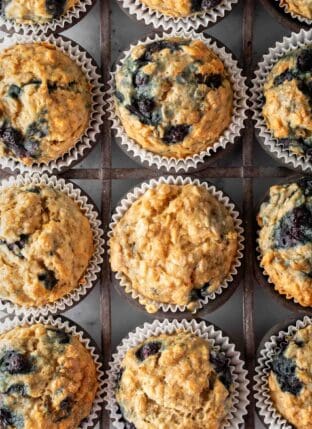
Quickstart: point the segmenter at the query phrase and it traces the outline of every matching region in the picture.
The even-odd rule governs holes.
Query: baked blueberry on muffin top
[[[27,166],[36,163],[47,163],[62,156],[75,145],[84,132],[88,125],[91,106],[91,88],[83,72],[73,60],[54,46],[46,43],[32,43],[28,44],[18,44],[5,50],[0,53],[0,156],[17,159]]]
[[[35,324],[30,326],[17,327],[0,335],[0,428],[5,429],[76,429],[82,420],[90,414],[98,386],[95,365],[89,352],[76,336],[72,336],[63,330],[49,325]]]
[[[149,338],[137,346],[128,350],[121,364],[121,371],[117,381],[116,396],[126,427],[130,429],[157,429],[161,428],[184,429],[220,429],[231,406],[231,396],[232,376],[228,360],[223,352],[212,349],[208,341],[190,333],[180,331],[171,335],[163,334]]]
[[[78,3],[79,0],[2,0],[2,10],[5,17],[13,20],[19,23],[33,24],[34,23],[45,23],[59,18]]]
[[[289,11],[295,13],[293,14],[299,15],[305,18],[312,19],[312,4],[311,0],[280,0],[280,4],[283,6],[286,6]]]
[[[208,11],[219,5],[223,0],[141,0],[143,4],[149,7],[166,15],[177,17],[185,17],[196,14]]]
[[[276,290],[280,293],[294,299],[303,306],[312,306],[312,179],[303,179],[295,183],[271,187],[268,201],[262,204],[258,217],[258,223],[260,227],[259,238],[259,243],[261,254],[261,264],[273,283]]]
[[[277,140],[278,145],[292,154],[300,156],[305,156],[308,160],[312,160],[312,60],[312,48],[309,46],[292,52],[281,58],[275,65],[269,75],[264,85],[264,100],[263,113],[267,126]]]
[[[127,134],[131,138],[143,148],[156,154],[167,157],[184,158],[200,153],[215,143],[223,132],[230,125],[232,114],[233,94],[229,77],[222,62],[215,53],[199,40],[187,40],[179,38],[174,38],[158,41],[135,47],[117,72],[115,78],[115,102],[118,115]]]
[[[81,211],[77,203],[64,193],[48,186],[26,186],[12,186],[1,190],[0,197],[0,298],[24,306],[38,306],[53,302],[67,294],[80,285],[93,252],[93,239],[91,227],[89,221]]]
[[[202,186],[160,184],[145,193],[135,201],[114,227],[109,243],[110,247],[110,258],[112,270],[123,274],[131,285],[131,289],[139,293],[141,301],[149,312],[156,312],[161,303],[185,306],[190,310],[194,310],[198,307],[199,301],[216,290],[228,276],[237,255],[238,243],[238,234],[235,228],[234,220],[227,208]]]
[[[279,341],[271,366],[271,371],[269,377],[269,386],[271,397],[276,408],[281,415],[285,418],[297,429],[310,429],[312,420],[312,409],[311,405],[312,397],[312,376],[311,369],[312,347],[312,325],[301,329],[292,337],[287,337]]]

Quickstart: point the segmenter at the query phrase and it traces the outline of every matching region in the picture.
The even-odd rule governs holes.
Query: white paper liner
[[[120,370],[120,365],[128,349],[136,346],[149,337],[164,334],[171,334],[179,330],[190,332],[208,341],[213,348],[224,353],[230,362],[230,368],[233,381],[231,394],[232,404],[227,417],[222,426],[221,429],[229,428],[234,429],[238,429],[243,422],[243,417],[247,412],[246,408],[249,403],[248,397],[249,393],[248,387],[247,372],[244,368],[244,363],[240,358],[240,353],[235,349],[235,345],[231,343],[229,337],[225,336],[222,331],[217,329],[212,325],[208,325],[204,322],[198,322],[194,320],[189,321],[185,319],[181,321],[173,320],[172,322],[166,319],[162,321],[156,320],[151,323],[146,323],[141,327],[137,327],[135,331],[129,333],[117,348],[116,353],[112,355],[112,361],[110,362],[105,383],[105,394],[106,408],[110,413],[111,419],[115,428],[120,429],[125,429],[125,424],[119,419],[122,419],[115,397],[116,383]]]
[[[19,175],[0,182],[0,192],[4,189],[16,185],[20,186],[27,185],[48,185],[62,192],[72,198],[78,205],[83,213],[89,221],[93,236],[94,251],[80,285],[70,293],[52,303],[49,303],[39,307],[26,307],[20,306],[9,301],[0,299],[0,310],[12,314],[37,317],[37,316],[66,311],[81,300],[95,284],[101,270],[101,266],[103,262],[104,246],[103,232],[98,214],[93,205],[89,202],[87,197],[82,194],[81,190],[72,183],[67,182],[63,179],[58,179],[54,176],[49,176],[45,174],[41,176],[37,174],[31,175],[27,174],[23,176]]]
[[[253,114],[253,119],[255,122],[255,127],[268,150],[269,151],[282,162],[286,164],[291,168],[300,169],[306,173],[312,173],[312,162],[308,160],[306,156],[291,154],[280,147],[270,130],[268,129],[262,113],[263,86],[268,76],[276,62],[287,53],[296,49],[302,48],[306,45],[312,43],[312,30],[306,31],[302,30],[298,33],[293,33],[288,37],[284,37],[282,42],[277,42],[273,48],[270,48],[268,53],[263,56],[263,60],[258,64],[258,68],[255,72],[255,77],[252,82],[253,86],[251,99]]]
[[[297,14],[290,10],[287,4],[283,4],[282,5],[281,0],[274,0],[278,3],[279,7],[283,9],[286,13],[290,14],[292,18],[297,20],[308,25],[312,25],[312,20],[304,17],[304,16]]]
[[[233,144],[242,131],[246,117],[247,108],[247,89],[245,76],[243,77],[242,72],[232,54],[227,52],[225,47],[218,47],[217,41],[211,39],[203,34],[198,34],[192,31],[187,32],[183,31],[178,31],[170,33],[155,34],[130,46],[129,50],[125,51],[123,57],[119,60],[115,71],[111,72],[108,84],[107,98],[109,119],[112,123],[112,129],[116,132],[116,136],[125,152],[128,152],[141,163],[147,163],[148,167],[156,166],[158,169],[163,168],[168,171],[173,170],[176,172],[185,171],[196,168],[205,161],[205,157],[209,156],[216,152],[219,148],[224,148],[229,144]],[[233,92],[233,107],[232,122],[215,143],[211,146],[198,154],[181,159],[161,156],[151,152],[143,148],[132,139],[128,137],[116,112],[114,99],[115,87],[115,77],[116,73],[121,67],[133,48],[138,45],[144,45],[156,41],[173,37],[178,37],[186,39],[199,40],[203,41],[206,45],[216,53],[223,62],[228,72],[232,84]]]
[[[128,14],[134,15],[137,20],[143,20],[146,25],[152,25],[156,28],[162,27],[166,31],[175,31],[182,30],[186,31],[192,29],[197,30],[201,27],[206,27],[216,24],[220,19],[224,18],[227,13],[231,11],[234,5],[238,3],[238,0],[224,0],[218,5],[206,11],[202,12],[186,17],[173,17],[165,15],[158,11],[152,9],[145,5],[139,0],[117,0],[120,6],[125,9]]]
[[[101,358],[98,353],[96,348],[92,344],[85,332],[84,332],[72,321],[70,319],[66,320],[59,317],[49,315],[45,317],[41,315],[42,316],[37,316],[6,318],[0,322],[0,333],[2,334],[7,331],[19,326],[32,325],[32,324],[41,323],[45,325],[51,325],[59,329],[64,329],[68,334],[77,336],[80,341],[90,353],[95,363],[97,375],[98,387],[90,414],[77,429],[85,429],[94,427],[98,419],[98,415],[101,411],[104,400],[104,394],[105,388],[103,366],[102,368]]]
[[[226,288],[231,287],[231,283],[238,272],[243,257],[244,241],[242,222],[239,217],[239,213],[235,210],[235,206],[223,192],[219,190],[214,186],[189,177],[176,176],[169,176],[151,180],[148,182],[143,182],[139,187],[135,187],[131,192],[127,193],[126,197],[122,199],[116,208],[112,217],[112,221],[109,226],[108,236],[108,240],[112,237],[114,228],[119,221],[135,201],[143,195],[150,189],[155,188],[157,185],[166,183],[167,184],[184,185],[191,184],[205,188],[222,204],[226,207],[233,218],[235,229],[238,234],[237,240],[238,244],[236,259],[233,261],[230,273],[217,290],[208,295],[203,299],[198,300],[198,305],[194,312],[202,308],[207,304],[217,298]],[[152,306],[164,312],[179,312],[187,311],[186,305],[165,304],[150,300],[142,295],[132,288],[132,284],[123,273],[117,271],[114,275],[120,286],[124,288],[127,293],[131,295],[132,299],[137,300],[143,306]],[[110,254],[110,247],[107,252]]]
[[[274,355],[274,351],[279,342],[277,341],[287,336],[292,336],[300,329],[304,328],[312,323],[312,318],[305,316],[302,320],[298,320],[294,325],[290,325],[287,330],[281,331],[278,334],[270,336],[270,340],[265,343],[263,348],[260,353],[255,371],[254,381],[255,383],[254,388],[256,403],[259,413],[263,418],[265,423],[269,429],[293,429],[293,426],[282,417],[276,409],[271,399],[268,383],[268,377],[271,370],[270,365]]]
[[[20,35],[14,35],[12,36],[6,36],[0,39],[0,52],[5,49],[19,43],[25,43],[46,42],[54,45],[59,50],[66,54],[80,67],[91,86],[91,107],[88,127],[80,138],[72,148],[59,159],[51,161],[47,164],[39,163],[35,163],[31,166],[26,166],[21,162],[12,158],[0,157],[0,168],[7,168],[12,171],[27,172],[46,172],[50,174],[62,169],[69,168],[71,164],[82,158],[85,152],[96,144],[96,135],[99,134],[104,114],[104,93],[100,75],[94,61],[91,56],[74,42],[59,35],[51,35],[47,36],[43,35],[24,36]]]
[[[91,8],[95,0],[80,0],[77,4],[68,10],[65,14],[60,17],[49,22],[43,23],[17,23],[14,19],[10,19],[1,14],[0,17],[0,27],[2,27],[2,30],[11,33],[18,33],[27,35],[34,34],[38,34],[42,33],[44,34],[60,32],[68,29],[68,27],[73,25],[85,15]]]

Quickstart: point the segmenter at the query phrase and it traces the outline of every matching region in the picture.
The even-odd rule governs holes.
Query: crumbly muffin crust
[[[196,14],[205,12],[219,5],[222,0],[141,0],[143,4],[149,7],[166,15],[176,17],[185,17]]]
[[[295,155],[304,155],[311,159],[312,153],[312,113],[311,109],[312,103],[312,50],[311,46],[307,46],[306,48],[294,51],[280,59],[275,65],[269,74],[264,86],[264,98],[263,115],[266,122],[267,126],[277,140],[279,145],[286,150]]]
[[[151,305],[150,300],[162,303],[185,305],[191,310],[197,308],[198,300],[217,289],[228,275],[237,253],[237,234],[233,219],[227,208],[203,187],[194,185],[177,185],[161,184],[149,190],[132,205],[114,227],[110,243],[110,258],[112,270],[123,273],[131,283],[133,289],[146,299],[146,309],[150,312],[157,311],[157,305]]]
[[[3,0],[3,12],[5,17],[13,20],[19,23],[25,24],[42,23],[48,22],[59,18],[63,15],[70,9],[77,4],[79,0]]]
[[[84,132],[88,125],[91,106],[90,86],[80,67],[68,56],[52,45],[47,43],[31,43],[27,44],[19,44],[0,52],[0,156],[17,159],[27,166],[36,163],[47,163],[62,156],[75,145]]]
[[[190,333],[181,331],[171,335],[165,334],[149,338],[138,346],[128,350],[122,362],[120,377],[116,392],[116,399],[120,407],[121,412],[131,428],[140,429],[158,429],[162,428],[183,429],[220,429],[231,405],[230,391],[232,380],[231,374],[227,359],[223,353],[212,350],[207,341]]]
[[[206,46],[204,42],[197,40],[193,41],[179,38],[172,38],[135,47],[116,74],[115,79],[116,90],[115,95],[115,102],[117,113],[128,136],[136,141],[141,147],[158,155],[177,158],[185,158],[201,152],[214,144],[223,132],[230,124],[232,116],[233,94],[231,84],[223,63],[213,51]]]
[[[261,263],[273,283],[276,290],[289,298],[293,298],[303,306],[312,306],[312,181],[308,179],[303,179],[296,183],[270,187],[269,201],[262,204],[258,217],[258,223],[260,227],[259,238],[259,244],[261,252]]]
[[[312,347],[312,325],[301,329],[291,338],[287,338],[279,344],[278,350],[276,354],[273,358],[272,367],[269,377],[269,386],[272,400],[278,412],[292,424],[297,429],[310,429],[312,420],[312,409],[311,405],[312,399],[312,375],[311,371]]]
[[[70,335],[64,331],[48,325],[36,324],[29,326],[17,327],[0,335],[0,390],[1,394],[0,409],[0,428],[13,429],[76,429],[82,420],[90,414],[94,398],[98,387],[95,364],[89,352],[79,340],[78,337]]]
[[[290,11],[297,15],[300,15],[305,18],[312,19],[312,4],[311,0],[281,0],[281,5],[283,6],[287,6],[289,11]]]
[[[55,301],[79,286],[93,252],[93,240],[92,231],[88,220],[74,201],[65,194],[51,187],[42,185],[35,186],[13,186],[0,191],[0,297],[22,306],[39,306]]]

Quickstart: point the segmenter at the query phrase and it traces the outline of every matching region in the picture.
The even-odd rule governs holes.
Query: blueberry
[[[47,12],[53,16],[53,18],[57,18],[61,16],[63,14],[65,5],[66,4],[66,0],[45,0],[45,3]]]
[[[7,248],[17,256],[21,258],[23,258],[23,255],[21,254],[21,250],[25,247],[28,241],[28,238],[29,236],[25,234],[21,234],[20,238],[21,239],[17,241],[12,243],[5,243],[7,244]]]
[[[19,96],[21,92],[21,88],[18,86],[14,84],[11,84],[8,90],[8,96],[14,99],[17,99]]]
[[[222,82],[222,76],[219,74],[210,74],[206,75],[198,74],[196,76],[198,84],[204,84],[213,89],[217,89],[221,86]]]
[[[18,384],[13,384],[6,390],[5,394],[12,394],[16,393],[17,395],[26,396],[26,389],[25,385],[21,383],[16,383]]]
[[[39,79],[31,79],[31,80],[22,85],[24,87],[30,85],[34,85],[38,87],[42,84],[42,81]]]
[[[124,101],[124,97],[122,93],[116,90],[115,95],[118,100],[118,101],[122,103]]]
[[[33,122],[27,127],[26,134],[26,138],[32,140],[36,139],[40,139],[48,135],[48,121],[44,118],[39,118],[38,120]]]
[[[29,373],[31,370],[31,365],[27,357],[24,355],[18,352],[12,351],[7,351],[2,357],[0,360],[0,371],[3,372],[7,372],[11,374],[22,374]]]
[[[202,0],[202,4],[201,6],[203,10],[215,7],[220,4],[222,0]]]
[[[310,49],[306,49],[302,51],[301,52],[297,58],[297,68],[302,72],[307,72],[312,70],[312,50]]]
[[[51,270],[46,270],[46,271],[38,275],[38,277],[39,281],[44,283],[44,287],[48,290],[52,290],[58,282],[57,278],[55,276],[54,272]]]
[[[153,100],[151,99],[144,98],[140,100],[139,100],[137,104],[140,112],[143,116],[149,117],[150,113],[152,112],[155,106],[155,104]]]
[[[154,110],[156,106],[155,107],[155,102],[151,99],[143,97],[138,99],[133,98],[131,105],[126,106],[129,111],[133,114],[136,115],[143,124],[153,125],[157,125],[160,121],[160,117],[157,113],[157,110]]]
[[[124,372],[124,370],[125,369],[121,368],[116,377],[116,384],[117,388],[119,388],[122,376]]]
[[[303,348],[305,343],[304,342],[303,340],[299,339],[294,339],[294,341],[297,347],[299,348]]]
[[[229,366],[228,360],[226,356],[223,352],[217,352],[213,350],[210,353],[210,361],[214,367],[219,376],[220,380],[228,390],[232,382],[232,377],[231,372]]]
[[[292,71],[291,71],[288,69],[287,69],[279,75],[274,78],[273,84],[274,86],[278,86],[285,82],[286,81],[291,81],[294,77]]]
[[[36,157],[40,156],[39,142],[34,140],[26,140],[24,143],[24,147],[27,153],[27,155],[33,158],[38,158]]]
[[[120,405],[118,403],[118,411],[122,416],[121,422],[124,423],[125,429],[136,429],[135,425],[134,424],[129,422],[124,416],[124,414]]]
[[[302,80],[297,82],[297,86],[300,91],[307,96],[307,97],[312,98],[312,81],[304,81]]]
[[[304,178],[302,179],[300,179],[297,183],[298,185],[301,189],[305,196],[312,196],[312,179]]]
[[[296,370],[296,365],[294,361],[285,357],[282,353],[278,353],[273,359],[271,366],[272,371],[275,373],[278,382],[280,386],[282,391],[291,393],[291,394],[295,395],[299,394],[303,386],[300,380],[295,376]]]
[[[133,82],[134,86],[137,87],[143,86],[148,84],[150,78],[148,74],[147,76],[146,74],[139,71],[134,75]]]
[[[50,332],[55,336],[56,341],[60,344],[66,344],[70,343],[70,337],[64,330],[60,329],[54,329],[48,328],[50,329],[46,329]]]
[[[148,357],[153,355],[158,354],[161,348],[161,343],[159,342],[150,342],[146,344],[145,344],[138,349],[135,354],[138,360],[143,361],[148,358]]]
[[[186,136],[189,132],[190,126],[188,125],[182,124],[180,125],[174,126],[170,126],[165,129],[165,131],[163,139],[165,143],[170,144],[174,144],[180,142],[182,142]]]
[[[5,124],[0,128],[0,138],[7,147],[10,150],[17,156],[22,156],[20,157],[26,156],[26,152],[24,147],[23,144],[23,137],[22,133],[18,130],[12,127]]]
[[[196,301],[202,299],[203,299],[209,294],[208,290],[209,286],[209,284],[207,284],[200,288],[196,288],[192,289],[190,297],[190,301]]]
[[[5,428],[12,425],[13,423],[13,418],[11,412],[6,408],[0,408],[0,429]]]
[[[36,194],[40,194],[40,188],[38,187],[31,187],[33,188],[28,188],[27,191],[28,192]]]
[[[304,244],[307,242],[312,241],[312,212],[307,206],[303,205],[295,208],[283,216],[275,230],[274,236],[275,246],[278,248],[286,248],[293,247],[299,244]]]
[[[57,83],[55,82],[48,81],[47,85],[48,89],[48,92],[51,93],[57,90]]]

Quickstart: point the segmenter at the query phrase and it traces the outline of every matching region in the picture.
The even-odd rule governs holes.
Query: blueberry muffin
[[[229,363],[224,353],[212,349],[207,340],[198,337],[191,333],[181,331],[171,335],[162,335],[151,337],[135,347],[128,350],[121,364],[121,370],[116,391],[116,398],[127,427],[133,429],[157,429],[161,428],[182,429],[218,429],[223,427],[224,420],[231,406],[231,393],[232,378]]]
[[[263,115],[268,128],[277,140],[277,144],[292,154],[299,156],[305,156],[309,159],[312,159],[312,64],[312,48],[309,46],[303,49],[296,50],[281,58],[275,65],[269,75],[264,85],[264,98]]]
[[[171,38],[135,47],[117,72],[115,78],[115,101],[117,113],[128,136],[146,150],[165,157],[184,158],[200,153],[214,144],[229,125],[231,121],[233,107],[233,93],[228,74],[223,63],[213,51],[206,46],[204,42],[197,40],[189,40],[178,38]]]
[[[5,17],[13,20],[19,23],[24,24],[45,23],[53,20],[54,19],[58,19],[78,3],[79,0],[2,0],[2,11]]]
[[[95,364],[89,352],[76,336],[71,336],[63,330],[57,329],[52,326],[39,324],[28,326],[18,327],[0,335],[0,390],[1,394],[0,409],[0,427],[4,429],[76,429],[82,420],[90,414],[95,396],[98,387]]]
[[[37,186],[11,186],[0,192],[0,298],[22,306],[39,306],[51,303],[71,292],[84,281],[83,277],[93,252],[93,237],[91,228],[88,220],[74,201],[65,194],[53,188],[41,185]]]
[[[0,156],[13,158],[28,166],[37,163],[47,163],[62,156],[75,145],[84,132],[88,125],[91,106],[90,86],[83,72],[71,58],[49,43],[31,43],[29,44],[19,44],[0,52]]]
[[[269,387],[272,400],[279,413],[286,419],[297,429],[311,429],[312,415],[312,409],[311,405],[312,399],[312,375],[311,371],[312,347],[312,325],[301,329],[292,337],[286,338],[280,341],[272,361],[272,369],[269,376]]]
[[[140,294],[140,302],[144,303],[148,312],[156,312],[161,303],[185,306],[190,310],[195,310],[198,306],[198,301],[218,289],[229,274],[237,254],[238,237],[233,218],[227,208],[202,186],[161,184],[149,190],[132,205],[114,227],[109,243],[110,247],[110,258],[112,270],[123,274],[131,284],[131,288]]]
[[[276,186],[271,187],[268,201],[262,204],[258,217],[258,223],[260,227],[259,242],[261,253],[261,264],[273,283],[276,290],[281,294],[294,299],[303,306],[312,307],[312,179],[302,179],[296,183]]]
[[[185,17],[205,12],[219,5],[223,1],[221,0],[163,0],[141,0],[143,4],[154,10],[159,12],[165,15],[176,17]]]
[[[289,11],[297,15],[299,15],[305,18],[312,19],[312,1],[310,0],[281,0],[280,3],[282,6],[286,6]]]

